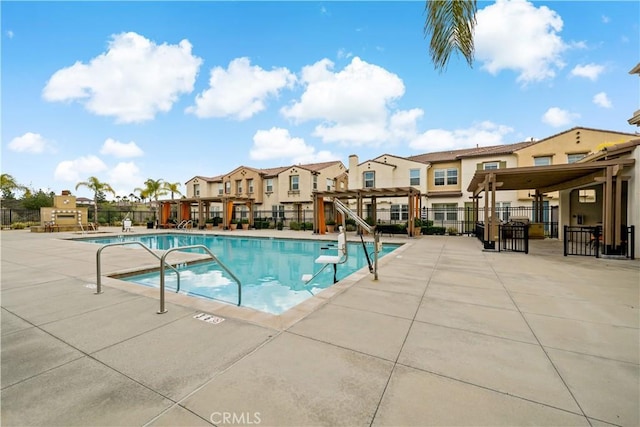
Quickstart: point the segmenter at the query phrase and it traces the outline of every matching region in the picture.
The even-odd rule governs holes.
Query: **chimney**
[[[350,189],[360,189],[361,185],[360,180],[361,180],[360,173],[358,166],[359,161],[358,160],[358,156],[354,154],[349,156],[348,187]]]

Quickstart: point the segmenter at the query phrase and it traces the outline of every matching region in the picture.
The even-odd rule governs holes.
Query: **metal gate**
[[[571,255],[600,257],[601,236],[602,235],[600,226],[564,226],[564,235],[563,240],[564,252],[564,256]]]

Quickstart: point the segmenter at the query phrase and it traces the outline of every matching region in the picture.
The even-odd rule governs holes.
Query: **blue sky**
[[[461,57],[453,57],[445,73],[434,70],[423,34],[424,2],[1,2],[2,173],[8,173],[25,186],[58,193],[65,188],[80,196],[93,196],[85,189],[74,190],[76,183],[94,175],[110,184],[123,197],[150,178],[183,183],[195,175],[216,176],[243,165],[261,168],[341,159],[347,165],[349,154],[357,154],[361,161],[386,153],[403,156],[476,146],[515,143],[531,138],[543,138],[576,126],[636,133],[626,121],[639,106],[640,79],[628,73],[640,60],[640,3],[635,1],[535,2],[519,1],[478,2],[475,63],[471,69]]]

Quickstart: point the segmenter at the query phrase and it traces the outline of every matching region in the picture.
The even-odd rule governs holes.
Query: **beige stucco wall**
[[[428,170],[427,177],[427,183],[429,192],[436,192],[440,191],[442,192],[461,191],[462,187],[461,165],[461,161],[457,160],[459,161],[447,162],[433,163]],[[456,185],[446,185],[446,172],[445,175],[445,185],[439,186],[435,186],[435,180],[434,176],[435,170],[448,169],[451,168],[456,168],[458,171],[458,179]]]
[[[262,190],[263,186],[262,177],[258,170],[245,167],[239,167],[223,178],[223,189],[227,182],[231,182],[231,193],[224,196],[245,197],[254,198],[255,203],[262,203],[263,192]],[[248,182],[253,179],[253,192],[249,194],[249,187]],[[237,183],[241,182],[241,192],[237,192]],[[216,196],[218,196],[216,191]]]
[[[605,143],[621,143],[636,138],[632,135],[623,133],[607,131],[594,130],[582,128],[577,128],[544,140],[538,143],[522,149],[517,152],[518,167],[527,167],[534,166],[534,158],[542,156],[551,156],[552,160],[552,164],[568,164],[567,156],[571,154],[588,153],[598,151],[601,147],[598,146]],[[520,190],[518,193],[518,199],[523,200],[531,200],[528,196],[529,190]],[[560,194],[557,192],[547,194],[548,198],[552,200],[552,205],[556,205]]]
[[[208,181],[202,178],[195,177],[185,183],[186,188],[186,192],[185,196],[188,198],[203,197],[212,197],[218,195],[217,191],[218,189],[217,182]],[[194,191],[194,184],[199,184],[200,193],[197,197]]]

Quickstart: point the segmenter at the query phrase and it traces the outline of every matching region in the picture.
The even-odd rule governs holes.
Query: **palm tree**
[[[181,195],[183,194],[179,191],[179,188],[181,184],[178,182],[174,183],[164,182],[164,186],[165,190],[171,193],[171,199],[174,199],[174,193],[178,193],[176,194]]]
[[[469,66],[473,66],[474,50],[474,30],[476,23],[477,4],[476,0],[427,0],[425,5],[426,19],[423,31],[426,37],[430,37],[430,55],[436,70],[443,71],[447,65],[452,51],[459,51],[466,60]]]
[[[0,184],[1,198],[6,199],[13,198],[13,191],[16,190],[26,191],[27,187],[17,183],[14,177],[9,174],[4,173],[0,175]]]
[[[94,221],[97,225],[98,221],[98,200],[99,194],[107,192],[112,194],[115,196],[115,192],[109,184],[101,181],[96,177],[92,176],[86,181],[77,183],[75,188],[76,190],[80,187],[86,187],[90,190],[94,192]]]
[[[144,183],[145,188],[137,188],[133,191],[138,191],[143,199],[148,197],[151,203],[152,199],[155,203],[152,207],[154,214],[154,221],[156,218],[156,214],[158,198],[163,195],[166,195],[168,192],[165,186],[165,182],[161,179],[156,180],[149,178]]]

